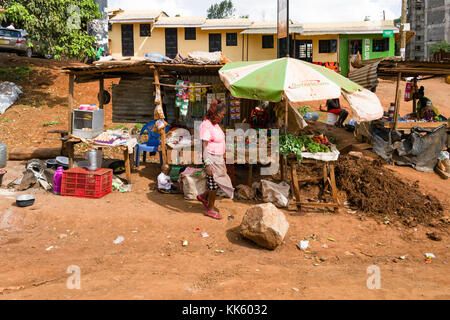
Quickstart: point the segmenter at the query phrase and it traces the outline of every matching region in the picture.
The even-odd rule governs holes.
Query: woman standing
[[[207,191],[196,198],[203,203],[207,210],[204,214],[215,219],[222,219],[220,213],[214,208],[217,190],[219,187],[233,200],[234,190],[230,177],[228,176],[224,157],[226,149],[225,138],[225,134],[219,125],[226,114],[226,106],[216,100],[212,102],[204,120],[199,128],[200,139],[203,141],[203,160],[207,177]]]

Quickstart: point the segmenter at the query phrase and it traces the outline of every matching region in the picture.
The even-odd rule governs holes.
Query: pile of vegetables
[[[331,152],[331,144],[325,136],[321,135],[317,137],[300,136],[296,136],[292,134],[288,134],[280,136],[280,151],[284,156],[285,158],[293,154],[297,156],[297,160],[300,164],[303,158],[302,153],[307,152],[315,153],[322,152],[326,153]]]

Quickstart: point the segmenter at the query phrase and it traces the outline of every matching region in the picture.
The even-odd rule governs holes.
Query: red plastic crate
[[[64,171],[63,173],[61,185],[61,195],[66,196],[93,198],[100,198],[110,193],[112,189],[113,169],[99,169],[95,171],[89,171],[86,169],[77,167]]]

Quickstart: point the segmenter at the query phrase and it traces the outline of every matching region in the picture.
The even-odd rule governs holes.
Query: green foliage
[[[94,56],[93,44],[95,43],[95,38],[88,35],[87,31],[87,23],[95,19],[102,17],[97,4],[94,0],[13,0],[0,0],[0,5],[5,8],[5,17],[10,21],[19,29],[25,29],[28,33],[28,39],[42,44],[42,50],[44,54],[53,54],[55,59],[59,59],[64,56],[68,58],[83,58],[87,56]]]
[[[207,11],[207,18],[210,19],[223,19],[230,18],[234,17],[235,9],[232,0],[224,0],[219,3],[214,4],[209,7]]]
[[[137,124],[136,124],[134,128],[139,132],[141,131],[144,125],[144,124],[139,123]]]
[[[312,111],[310,107],[308,106],[302,106],[298,107],[298,112],[303,116],[307,115],[305,114]]]
[[[238,18],[245,19],[249,19],[249,15],[248,14],[246,15],[242,15]]]
[[[54,126],[52,125],[57,125],[60,123],[57,121],[49,121],[51,122],[47,122],[43,123],[43,126],[45,127]]]
[[[302,153],[305,152],[317,153],[318,152],[331,152],[331,149],[327,146],[323,144],[315,142],[308,136],[298,136],[291,134],[287,134],[280,137],[280,153],[286,158],[292,154],[296,155],[298,163],[301,164],[303,157]]]
[[[3,81],[9,81],[16,82],[20,81],[25,78],[27,78],[36,70],[32,67],[28,66],[15,66],[17,67],[1,68],[0,69],[0,80]]]
[[[114,125],[108,128],[108,130],[119,130],[117,129],[124,130],[129,130],[129,128],[124,124],[116,124],[118,125]]]
[[[434,45],[430,46],[430,52],[433,56],[436,53],[441,51],[442,50],[445,52],[450,52],[450,44],[445,41],[440,41],[442,42],[437,43]]]

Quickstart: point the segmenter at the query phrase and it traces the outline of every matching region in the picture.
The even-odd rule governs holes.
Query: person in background
[[[418,99],[417,108],[417,113],[418,119],[423,119],[429,121],[439,121],[440,119],[444,120],[445,118],[440,115],[438,111],[434,106],[431,100],[425,96],[424,92],[424,88],[425,87],[421,86],[418,91],[416,97]]]
[[[15,29],[14,23],[13,25],[12,23],[6,28],[9,29]]]
[[[327,111],[328,113],[332,113],[338,115],[338,119],[335,125],[338,127],[343,128],[344,126],[344,122],[347,118],[349,113],[344,109],[341,108],[339,98],[335,99],[329,99],[326,104],[327,106]],[[325,111],[323,110],[321,109],[321,111]]]
[[[226,106],[218,100],[213,100],[204,120],[199,128],[200,139],[203,141],[203,160],[207,177],[207,191],[196,198],[207,208],[205,215],[219,220],[223,218],[215,208],[216,194],[219,187],[226,194],[233,200],[234,190],[230,177],[228,175],[224,157],[226,149],[225,138],[225,134],[219,125],[222,121],[227,111]]]
[[[169,175],[171,169],[169,165],[165,163],[162,167],[162,172],[158,176],[157,180],[158,184],[158,191],[165,194],[169,194],[178,193],[178,189],[174,186]]]

